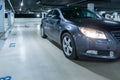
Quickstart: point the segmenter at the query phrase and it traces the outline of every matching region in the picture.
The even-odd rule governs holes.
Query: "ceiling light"
[[[38,17],[40,17],[40,14],[35,15]]]
[[[22,1],[20,5],[23,6],[24,5]]]
[[[22,11],[21,7],[19,10],[20,11]]]
[[[42,1],[38,1],[37,3],[36,1],[36,4],[40,4],[41,2]]]

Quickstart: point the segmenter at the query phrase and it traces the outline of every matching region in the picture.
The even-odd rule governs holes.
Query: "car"
[[[119,58],[120,56],[120,22],[109,20],[105,19],[98,14],[94,12],[84,9],[77,7],[64,7],[62,8],[55,8],[51,10],[41,22],[40,30],[41,34],[41,37],[44,38],[48,37],[60,45],[61,45],[64,55],[68,58],[71,59],[83,58],[81,57],[84,56],[91,58],[104,59],[109,59],[114,60]]]

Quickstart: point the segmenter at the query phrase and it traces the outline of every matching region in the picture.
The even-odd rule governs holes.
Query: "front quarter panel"
[[[76,35],[79,35],[77,34],[81,31],[79,31],[79,27],[71,22],[69,21],[65,22],[62,22],[61,24],[60,37],[60,41],[61,39],[62,34],[65,34],[63,33],[68,32],[70,35],[71,33],[71,35],[74,39],[75,40],[76,39]],[[61,44],[61,41],[60,42]]]

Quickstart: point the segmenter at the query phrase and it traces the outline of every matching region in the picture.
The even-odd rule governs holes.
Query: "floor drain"
[[[9,47],[11,48],[16,46],[16,43],[10,43]]]
[[[11,35],[16,36],[16,34],[14,33]]]

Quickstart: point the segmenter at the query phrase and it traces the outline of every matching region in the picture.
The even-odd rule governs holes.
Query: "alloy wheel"
[[[71,42],[71,38],[68,36],[64,36],[62,46],[63,44],[63,48],[64,52],[67,56],[71,56],[73,49],[72,43]]]

